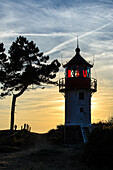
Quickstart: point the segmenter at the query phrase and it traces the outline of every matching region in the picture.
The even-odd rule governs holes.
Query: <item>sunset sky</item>
[[[16,40],[16,37],[20,36],[25,36],[29,40],[33,40],[37,45],[41,51],[50,56],[51,61],[52,60],[57,58],[62,64],[68,61],[75,55],[76,41],[77,34],[79,38],[79,46],[81,50],[81,55],[88,61],[94,62],[94,66],[92,70],[92,77],[96,78],[98,82],[98,87],[97,92],[93,94],[92,101],[92,122],[96,122],[100,120],[108,120],[113,114],[113,0],[44,0],[0,0],[0,43],[4,43],[7,52],[12,42]],[[51,129],[56,127],[56,125],[64,124],[64,99],[63,95],[59,93],[58,87],[48,86],[44,89],[37,88],[39,89],[32,91],[26,91],[22,96],[17,99],[17,103],[15,117],[15,122],[19,129],[25,123],[29,124],[34,132],[46,132]],[[8,129],[10,126],[10,109],[12,97],[10,96],[0,101],[0,129]],[[57,80],[64,77],[64,69],[61,67],[56,79]]]

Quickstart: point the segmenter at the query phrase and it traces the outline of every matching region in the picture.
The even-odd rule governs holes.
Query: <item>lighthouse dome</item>
[[[74,65],[78,65],[87,66],[91,68],[94,66],[90,64],[80,55],[80,49],[77,45],[76,51],[75,49],[76,53],[75,56],[67,63],[64,65],[63,66],[64,68],[70,66]]]

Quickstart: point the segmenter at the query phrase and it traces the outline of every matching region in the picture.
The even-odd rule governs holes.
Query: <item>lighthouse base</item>
[[[70,125],[72,126],[68,125],[65,125],[64,130],[64,140],[65,144],[72,144],[83,143],[84,142],[82,133],[81,128],[81,126],[79,125]]]

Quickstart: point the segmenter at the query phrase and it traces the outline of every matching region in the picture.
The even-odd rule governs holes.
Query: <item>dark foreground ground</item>
[[[32,133],[25,131],[22,132],[18,131],[15,135],[10,138],[10,136],[9,131],[0,131],[0,169],[7,170],[87,170],[89,169],[86,164],[81,162],[81,158],[83,150],[83,144],[72,146],[61,144],[56,144],[55,140],[51,139],[47,134],[42,134]]]
[[[113,124],[109,123],[98,123],[95,127],[89,137],[87,144],[81,143],[73,145],[65,145],[63,138],[63,126],[62,126],[55,130],[54,129],[50,130],[47,134],[42,134],[32,133],[26,130],[17,131],[11,136],[9,131],[7,130],[0,131],[0,170],[113,170]]]

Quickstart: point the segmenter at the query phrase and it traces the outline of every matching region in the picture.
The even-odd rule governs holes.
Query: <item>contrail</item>
[[[44,53],[44,55],[48,55],[61,50],[61,48],[62,50],[64,46],[76,40],[76,36],[75,38],[71,39],[60,44],[55,47],[51,50],[47,52]],[[86,33],[79,36],[79,39],[89,35],[95,32],[104,28],[110,24],[112,22],[109,22],[109,23],[102,26],[96,29],[89,32],[86,32]]]
[[[22,37],[23,36],[32,36],[45,37],[49,37],[47,36],[51,37],[62,36],[70,36],[71,33],[64,33],[60,32],[58,33],[55,32],[51,33],[45,34],[47,33],[43,34],[37,33],[21,33]],[[0,32],[0,37],[8,37],[19,36],[20,34],[20,33],[17,33],[13,31],[8,31],[10,32]]]

